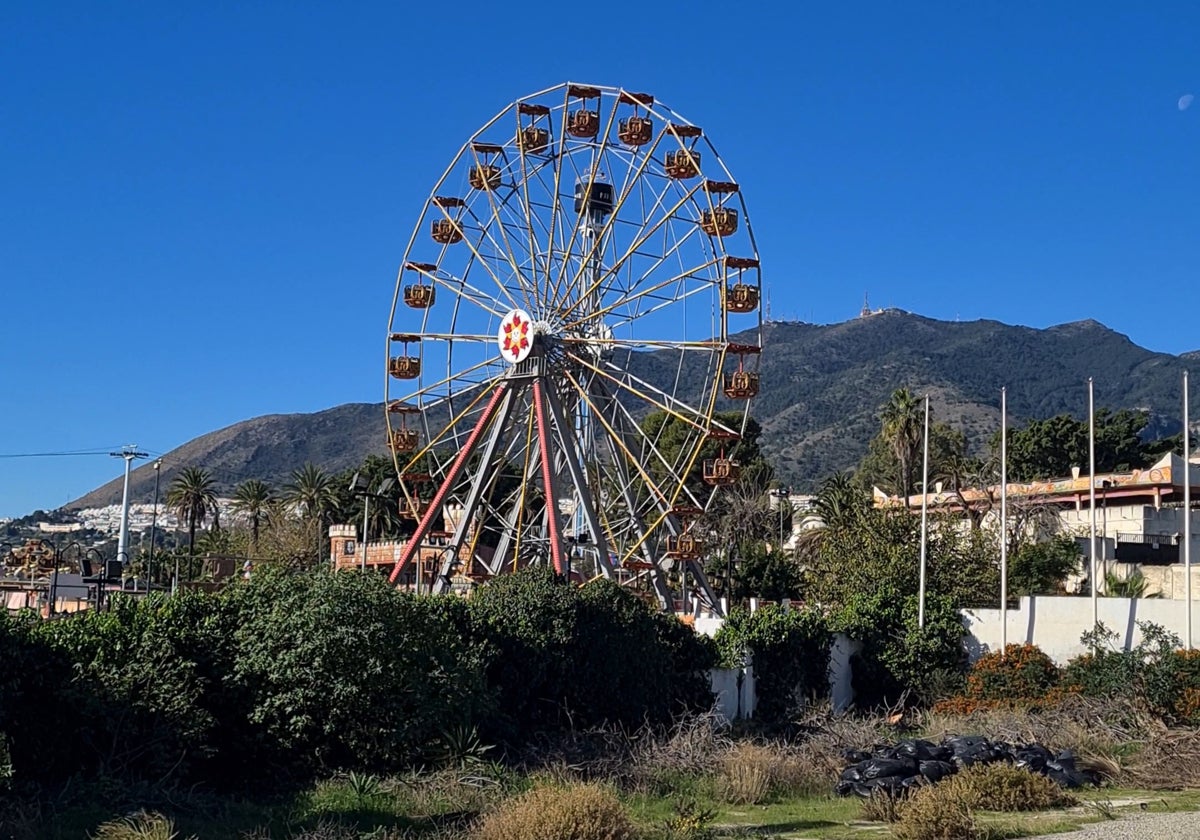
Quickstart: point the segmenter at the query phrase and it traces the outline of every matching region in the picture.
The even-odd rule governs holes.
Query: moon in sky
[[[1187,110],[1193,102],[1194,96],[1190,93],[1182,96],[1178,101],[1178,108],[1181,112]]]

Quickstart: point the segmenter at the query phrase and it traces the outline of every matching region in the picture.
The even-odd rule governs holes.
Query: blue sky
[[[648,91],[706,130],[746,193],[775,317],[834,323],[856,314],[863,298],[942,319],[991,318],[1035,327],[1094,317],[1152,350],[1175,353],[1200,348],[1196,303],[1200,104],[1181,111],[1179,97],[1200,91],[1200,6],[1194,3],[998,3],[678,4],[326,3],[6,3],[0,5],[0,301],[0,455],[104,449],[135,442],[157,453],[244,418],[382,399],[382,355],[396,268],[427,191],[468,135],[511,100],[568,79]],[[0,459],[0,517],[57,506],[120,473],[116,459],[91,457]]]

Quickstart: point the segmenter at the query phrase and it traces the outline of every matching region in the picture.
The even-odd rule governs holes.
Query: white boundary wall
[[[1009,644],[1035,644],[1059,665],[1087,651],[1080,641],[1081,634],[1092,629],[1092,602],[1090,597],[1048,596],[1044,597],[1022,597],[1018,608],[1007,610],[1007,640]],[[1182,639],[1186,639],[1186,601],[1171,599],[1133,599],[1102,597],[1097,600],[1098,620],[1118,635],[1117,643],[1130,650],[1142,639],[1136,622],[1150,622],[1162,626]],[[968,634],[966,641],[969,659],[973,662],[985,654],[1000,649],[1000,609],[963,610],[963,622]]]

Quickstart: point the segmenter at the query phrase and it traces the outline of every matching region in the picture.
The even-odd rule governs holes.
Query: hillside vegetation
[[[879,427],[878,410],[896,388],[908,386],[915,394],[931,393],[939,420],[964,432],[970,452],[980,452],[999,425],[999,389],[1007,385],[1009,413],[1014,423],[1066,413],[1086,413],[1086,379],[1094,377],[1097,407],[1149,409],[1153,418],[1146,433],[1156,438],[1180,430],[1180,374],[1193,353],[1178,356],[1153,352],[1095,321],[1081,321],[1043,329],[1007,325],[994,321],[946,322],[891,310],[830,326],[778,321],[765,326],[762,392],[753,409],[763,429],[763,449],[783,484],[809,490],[825,476],[857,465]],[[184,465],[201,464],[212,470],[222,493],[248,477],[281,485],[292,471],[307,461],[336,472],[358,464],[368,453],[384,454],[384,408],[378,404],[347,404],[312,414],[272,415],[241,422],[192,440],[165,456],[164,480]],[[666,387],[676,373],[674,364],[660,366],[654,354],[644,354],[631,364],[637,374]],[[116,479],[68,505],[73,508],[119,503],[121,483]],[[145,463],[131,475],[132,498],[149,500],[153,490],[153,469]],[[1192,415],[1200,416],[1199,396]]]

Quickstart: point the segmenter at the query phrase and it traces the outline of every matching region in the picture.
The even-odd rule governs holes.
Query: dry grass
[[[919,789],[898,807],[898,819],[892,824],[892,831],[896,840],[976,840],[978,832],[968,805],[944,784]]]
[[[877,791],[862,801],[861,812],[861,818],[868,821],[893,823],[898,819],[901,800],[897,797],[882,791]]]
[[[478,823],[472,835],[477,840],[609,840],[635,840],[637,833],[630,818],[613,792],[608,788],[593,784],[563,788],[545,786],[536,788],[502,804]]]
[[[998,763],[970,767],[939,784],[947,793],[965,803],[969,809],[1011,812],[1042,810],[1078,804],[1076,799],[1047,777],[1011,765]]]
[[[744,741],[732,745],[720,759],[715,786],[717,795],[731,804],[761,804],[775,797],[788,796],[823,795],[828,794],[836,777],[836,771],[831,775],[823,763],[815,762],[806,745],[790,746],[779,742],[759,743]]]
[[[1099,758],[1117,759],[1133,743],[1140,743],[1152,733],[1166,730],[1161,721],[1124,699],[1100,699],[1068,694],[1058,706],[1032,710],[1016,708],[1002,708],[982,710],[966,715],[926,712],[921,717],[921,727],[929,739],[939,741],[946,736],[985,733],[991,738],[1016,743],[1041,743],[1052,749],[1070,748],[1081,754]]]
[[[108,821],[98,826],[92,836],[92,840],[176,840],[178,834],[171,819],[161,814],[153,812],[140,811],[121,818]]]
[[[1125,759],[1123,770],[1118,779],[1121,784],[1131,787],[1147,789],[1172,790],[1200,787],[1200,730],[1189,728],[1155,732],[1142,748]]]

